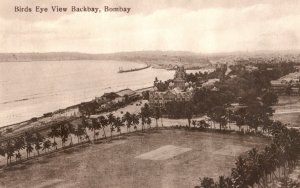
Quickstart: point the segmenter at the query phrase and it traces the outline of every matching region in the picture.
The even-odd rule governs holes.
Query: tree
[[[21,137],[18,137],[14,139],[14,144],[15,142],[14,147],[15,151],[17,151],[16,156],[16,162],[17,160],[17,159],[21,159],[21,155],[20,150],[24,149],[25,147],[24,137],[23,136],[19,136]]]
[[[15,149],[14,151],[14,146],[12,142],[12,140],[7,140],[6,144],[5,153],[6,151],[7,161],[7,166],[8,164],[8,160],[11,164],[11,157],[15,156],[14,155]]]
[[[46,152],[44,153],[46,153],[48,149],[48,152],[51,146],[51,141],[47,139],[47,141],[46,139],[43,143],[43,147],[42,150]]]
[[[142,132],[144,129],[144,124],[148,124],[149,125],[151,124],[151,120],[150,118],[151,114],[152,114],[148,104],[146,103],[141,109],[140,115],[139,115],[141,119],[142,127]]]
[[[151,125],[152,121],[150,117],[147,117],[146,119],[146,123],[149,127],[151,130]]]
[[[278,97],[275,93],[271,92],[268,92],[264,94],[262,98],[262,101],[264,105],[269,106],[275,105],[278,101]]]
[[[106,117],[104,116],[99,116],[98,120],[99,120],[101,127],[103,131],[104,136],[106,139],[106,134],[105,129],[108,124],[108,121]]]
[[[131,116],[132,120],[132,124],[133,124],[135,130],[137,130],[137,126],[139,123],[139,116],[135,114],[132,114]]]
[[[159,107],[155,107],[154,110],[154,117],[156,121],[156,127],[158,127],[158,120],[161,116],[161,111]]]
[[[74,133],[78,140],[77,143],[81,143],[80,142],[82,139],[82,137],[85,133],[85,126],[83,124],[79,124],[78,123],[77,128]]]
[[[34,138],[32,133],[30,133],[26,132],[25,135],[26,149],[27,154],[27,158],[30,157],[30,153],[32,152],[34,148],[33,149],[32,145],[34,142]]]
[[[83,117],[84,116],[90,117],[91,114],[94,114],[98,106],[97,102],[95,101],[91,101],[93,102],[89,102],[81,103],[79,106],[79,111]]]
[[[270,116],[274,113],[273,112],[272,108],[259,104],[254,104],[256,103],[249,105],[246,109],[245,119],[245,123],[251,128],[257,130],[258,126],[262,125],[263,124],[268,121],[269,117]]]
[[[217,187],[213,179],[211,178],[206,177],[202,179],[200,179],[200,186],[195,187],[197,188],[217,188]]]
[[[121,121],[123,120],[119,117],[116,117],[115,122],[114,122],[116,129],[117,127],[117,133],[118,131],[121,136],[121,129],[124,125],[124,121]]]
[[[195,129],[197,123],[196,120],[192,120],[192,124]]]
[[[235,119],[236,124],[239,128],[239,131],[241,131],[241,126],[245,124],[246,109],[245,108],[241,108],[236,111],[234,113],[232,118],[233,118],[234,121]]]
[[[115,129],[114,127],[115,125],[116,117],[111,113],[107,115],[108,122],[110,126],[111,138],[112,140],[113,133]]]
[[[227,122],[226,117],[226,109],[222,106],[217,106],[213,108],[212,108],[210,112],[209,111],[208,115],[212,120],[213,121],[219,123],[220,127],[220,131],[222,127],[226,126]]]
[[[248,169],[247,184],[252,187],[253,187],[255,183],[259,183],[260,177],[262,177],[262,173],[261,175],[262,170],[260,164],[261,159],[261,155],[259,154],[257,149],[255,148],[253,148],[253,149],[249,151],[247,156],[246,161]]]
[[[0,143],[0,155],[4,157],[5,157],[6,153],[5,146],[3,146],[3,143]]]
[[[65,145],[65,141],[66,142],[68,138],[70,133],[68,128],[65,124],[65,122],[63,122],[60,126],[60,135],[62,143],[62,147],[66,146]]]
[[[36,132],[35,134],[34,141],[35,149],[37,152],[39,156],[39,152],[42,147],[41,145],[45,138],[38,132]]]
[[[90,127],[89,125],[89,128],[92,132],[93,130],[94,140],[95,142],[96,139],[96,130],[99,130],[100,128],[100,122],[99,124],[98,119],[92,119],[92,123]]]
[[[233,186],[235,187],[239,187],[243,188],[244,187],[248,187],[247,180],[248,172],[248,168],[246,164],[246,160],[243,157],[239,156],[235,164],[235,168],[232,169],[232,174],[231,174],[233,181]]]
[[[74,145],[73,144],[72,134],[75,135],[75,129],[73,125],[69,122],[67,122],[67,127],[69,131],[70,135],[69,133],[71,139],[70,144],[70,145]]]
[[[193,115],[193,107],[191,103],[190,102],[186,102],[184,106],[185,117],[186,117],[188,121],[188,125],[190,129],[191,120]]]
[[[54,148],[57,149],[57,143],[55,139],[55,138],[60,136],[58,135],[60,134],[58,128],[58,126],[56,125],[54,126],[53,127],[52,125],[51,130],[48,134],[49,137],[53,139],[52,147],[56,147]]]
[[[130,128],[132,124],[132,115],[128,112],[126,112],[122,118],[123,121],[126,122],[127,132],[130,132]]]
[[[234,115],[233,111],[229,109],[226,109],[226,116],[229,127],[230,130],[231,128],[230,124],[233,119]]]

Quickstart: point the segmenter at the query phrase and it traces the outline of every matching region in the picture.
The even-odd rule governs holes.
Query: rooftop
[[[128,96],[136,94],[136,92],[130,89],[125,89],[121,90],[117,92],[115,92],[116,94],[122,97],[126,95],[128,95]]]

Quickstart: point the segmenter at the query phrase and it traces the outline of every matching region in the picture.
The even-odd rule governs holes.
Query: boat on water
[[[149,68],[150,66],[148,63],[147,66],[141,68],[137,68],[125,70],[124,71],[122,67],[119,67],[119,69],[118,73],[123,73],[137,71]]]

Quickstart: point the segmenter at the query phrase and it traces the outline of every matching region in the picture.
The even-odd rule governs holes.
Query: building
[[[154,90],[149,92],[149,103],[150,107],[165,107],[165,106],[168,102],[177,101],[189,101],[191,100],[193,96],[194,90],[192,86],[192,83],[187,83],[186,80],[186,75],[185,70],[183,66],[179,67],[177,67],[176,70],[173,81],[174,82],[170,82],[169,85],[168,89],[165,91],[157,91],[157,87],[154,87]]]
[[[114,104],[122,102],[126,102],[131,100],[131,101],[135,100],[140,97],[140,94],[130,89],[125,89],[115,92],[105,93],[100,97],[96,97],[95,100],[98,104],[106,104],[110,103]]]
[[[201,87],[207,88],[211,88],[209,89],[214,88],[215,84],[218,82],[220,82],[220,79],[210,79],[201,85],[203,86]]]

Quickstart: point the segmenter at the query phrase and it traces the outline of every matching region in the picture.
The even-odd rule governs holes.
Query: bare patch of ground
[[[166,145],[154,150],[143,154],[136,157],[136,158],[140,159],[149,160],[164,160],[175,157],[176,156],[189,151],[191,150],[191,148],[187,148],[177,147],[173,145]]]

